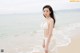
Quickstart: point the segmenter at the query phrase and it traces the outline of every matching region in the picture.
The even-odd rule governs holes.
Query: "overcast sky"
[[[0,0],[0,14],[4,14],[17,13],[27,13],[40,12],[42,11],[42,7],[47,4],[51,5],[52,6],[54,10],[58,10],[71,9],[75,9],[80,8],[80,2],[69,2],[69,0]]]

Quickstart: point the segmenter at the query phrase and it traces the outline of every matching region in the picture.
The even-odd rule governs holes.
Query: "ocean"
[[[13,36],[18,36],[22,34],[29,35],[35,31],[40,30],[40,25],[42,21],[43,23],[43,18],[44,18],[42,14],[43,13],[31,13],[27,14],[29,13],[25,14],[27,13],[23,14],[19,14],[13,13],[15,14],[1,14],[0,17],[0,38],[4,37]],[[65,27],[65,26],[76,23],[80,23],[80,10],[57,10],[59,11],[54,11],[55,19],[56,19],[56,23],[55,27],[58,29],[63,26]]]

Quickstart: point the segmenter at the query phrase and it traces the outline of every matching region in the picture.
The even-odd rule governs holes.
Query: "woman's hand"
[[[45,50],[45,53],[48,53],[48,50]]]
[[[48,45],[49,47],[48,43],[45,43],[45,53],[48,53]]]
[[[43,48],[45,48],[45,44],[43,44]]]
[[[48,53],[48,48],[49,47],[45,46],[45,53]]]
[[[45,48],[45,40],[43,40],[43,44],[42,47]]]

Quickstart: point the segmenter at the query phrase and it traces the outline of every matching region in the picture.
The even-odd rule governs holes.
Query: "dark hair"
[[[50,16],[54,21],[54,25],[55,23],[55,19],[53,10],[51,6],[50,5],[46,5],[43,7],[43,11],[46,7],[47,8],[49,9],[51,13],[50,12]],[[45,17],[45,16],[44,15],[44,17]]]

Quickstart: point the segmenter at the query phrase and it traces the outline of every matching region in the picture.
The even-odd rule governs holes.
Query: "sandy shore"
[[[61,53],[80,53],[80,36],[76,36],[78,37],[72,38],[72,41],[70,45],[69,46],[61,47],[58,49],[58,52]],[[80,35],[79,33],[78,35]]]

